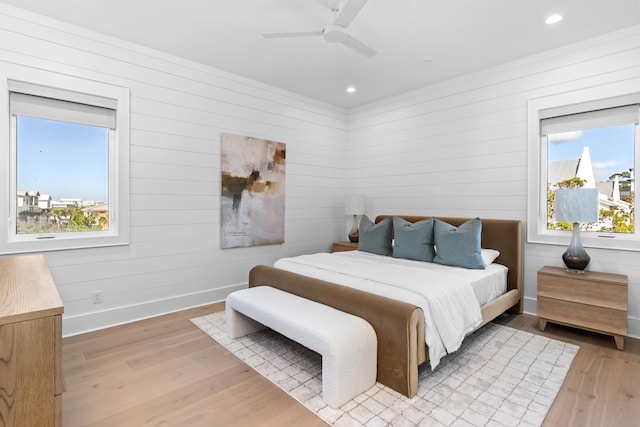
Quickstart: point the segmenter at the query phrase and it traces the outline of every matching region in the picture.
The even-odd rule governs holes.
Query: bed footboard
[[[416,306],[332,283],[263,265],[252,268],[249,275],[249,287],[267,285],[335,308],[362,318],[368,321],[376,332],[378,343],[378,354],[377,381],[408,397],[412,397],[417,393],[418,381],[418,365],[425,360],[424,317],[422,310]]]

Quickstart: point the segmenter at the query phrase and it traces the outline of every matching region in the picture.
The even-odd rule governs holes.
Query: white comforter
[[[455,351],[459,348],[466,334],[478,327],[482,320],[480,306],[475,296],[469,280],[458,274],[462,269],[448,267],[437,264],[412,261],[376,255],[358,251],[351,252],[321,253],[280,259],[273,265],[277,268],[366,291],[416,305],[423,309],[425,320],[425,341],[429,348],[429,357],[432,370],[436,367],[444,355]]]

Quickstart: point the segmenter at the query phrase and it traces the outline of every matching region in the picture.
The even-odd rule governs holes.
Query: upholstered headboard
[[[482,219],[481,244],[482,248],[499,250],[500,255],[495,262],[505,265],[508,269],[507,284],[507,289],[518,289],[520,297],[520,302],[519,306],[514,308],[514,312],[522,313],[522,301],[524,294],[524,242],[523,227],[521,221],[514,220],[488,219]],[[457,227],[471,218],[435,217]],[[412,216],[394,215],[413,223],[425,219],[431,218],[431,216]],[[377,223],[384,219],[393,215],[378,215],[375,221]]]

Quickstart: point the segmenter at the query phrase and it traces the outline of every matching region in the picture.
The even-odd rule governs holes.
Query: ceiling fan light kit
[[[325,26],[321,31],[303,32],[270,33],[262,34],[266,38],[285,38],[298,37],[321,36],[328,42],[335,43],[341,43],[365,57],[369,57],[374,56],[377,52],[373,49],[348,33],[347,28],[368,1],[366,0],[348,0],[340,10],[342,1],[338,0],[329,0],[328,5],[336,16],[334,22]]]

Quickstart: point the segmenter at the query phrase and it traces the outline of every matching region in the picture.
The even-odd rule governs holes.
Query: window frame
[[[527,242],[533,243],[561,245],[566,246],[571,238],[571,231],[561,230],[547,230],[547,181],[547,151],[546,136],[542,135],[541,120],[551,117],[598,110],[632,104],[640,104],[640,94],[637,90],[638,80],[629,81],[590,87],[585,89],[561,93],[529,100],[527,104],[527,152],[528,159],[527,230]],[[634,218],[635,226],[633,234],[613,233],[581,233],[581,239],[584,246],[588,247],[619,250],[640,251],[640,231],[638,227],[640,220],[637,208],[640,203],[636,197],[634,203]],[[634,175],[638,173],[640,162],[640,126],[636,125],[634,132],[635,136],[634,157]]]
[[[8,143],[3,145],[4,171],[0,176],[0,200],[4,201],[4,209],[0,210],[6,220],[5,225],[0,228],[0,255],[123,245],[129,244],[129,146],[130,121],[129,88],[82,78],[11,64],[0,73],[0,113],[5,119],[0,121],[0,132]],[[45,96],[49,94],[56,99],[93,105],[92,99],[110,99],[115,107],[115,129],[109,129],[109,231],[99,231],[66,232],[46,234],[18,234],[16,228],[17,201],[16,197],[17,187],[16,177],[17,157],[15,133],[16,117],[11,115],[9,97],[11,89],[19,84],[34,96]]]

